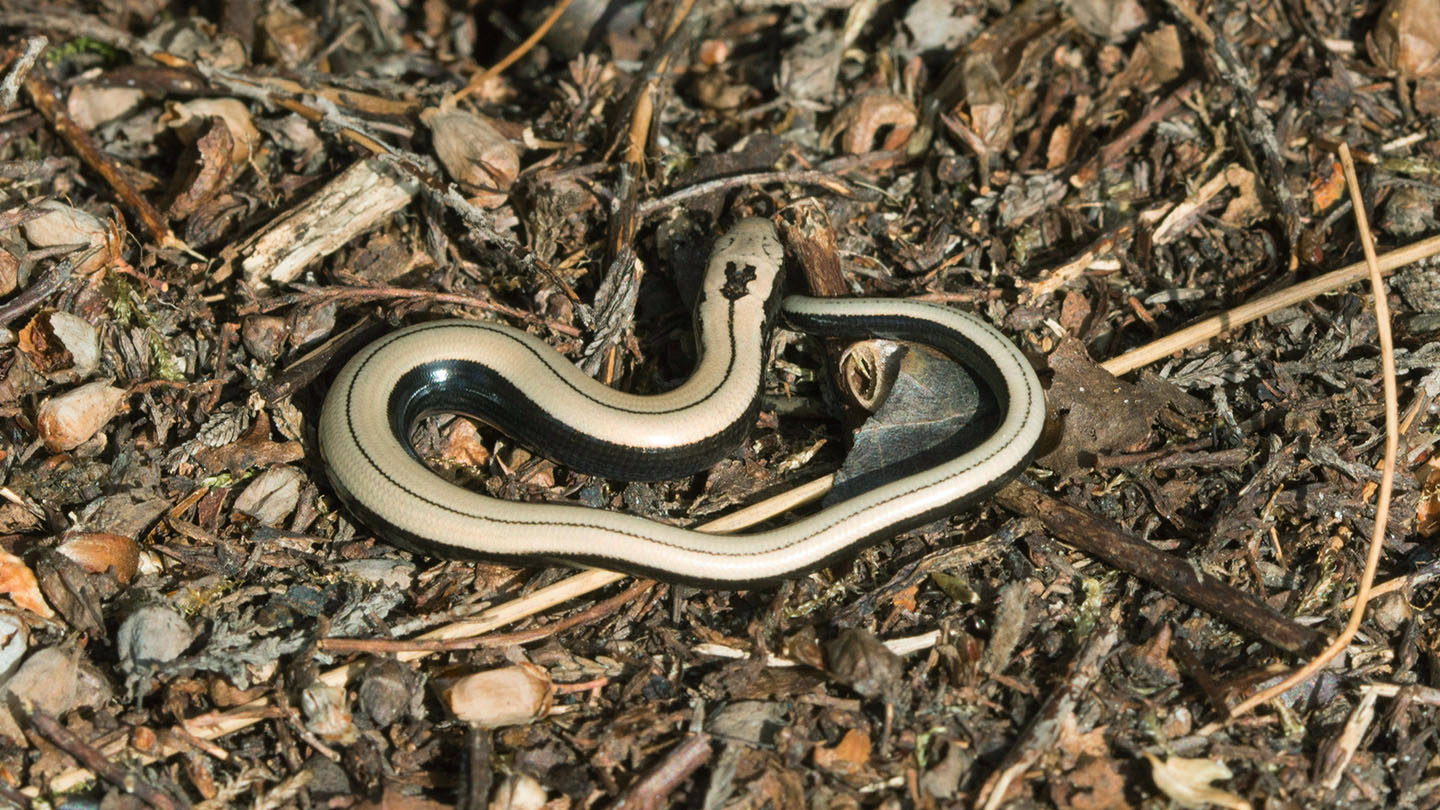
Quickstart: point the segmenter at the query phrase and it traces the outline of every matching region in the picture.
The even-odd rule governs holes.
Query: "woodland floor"
[[[1427,0],[918,0],[831,2],[575,0],[538,44],[546,9],[509,1],[0,3],[5,52],[0,127],[0,591],[0,666],[10,698],[0,717],[0,797],[23,807],[71,790],[70,806],[527,807],[1416,807],[1440,806],[1440,629],[1427,610],[1436,598],[1440,286],[1424,261],[1440,228],[1440,4]],[[1047,388],[1050,429],[1027,475],[974,509],[885,541],[829,568],[765,589],[723,592],[551,566],[448,561],[386,545],[340,503],[326,478],[314,431],[327,386],[342,362],[387,328],[442,317],[488,318],[526,329],[617,388],[649,393],[677,385],[695,362],[688,302],[713,236],[746,215],[778,223],[794,290],[945,302],[990,320],[1033,360]],[[851,446],[901,447],[930,419],[902,401],[899,421],[867,425],[830,390],[835,346],[781,331],[756,428],[726,461],[693,479],[642,484],[591,479],[534,456],[467,418],[430,417],[412,439],[418,453],[444,474],[502,498],[573,501],[693,526],[839,470]],[[1311,658],[1344,628],[1365,571],[1387,445],[1380,327],[1364,271],[1253,319],[1227,314],[1225,333],[1129,355],[1188,326],[1364,259],[1339,153],[1348,143],[1390,292],[1400,440],[1375,596],[1344,653],[1281,697],[1239,714],[1237,704]],[[945,402],[923,361],[902,382]]]

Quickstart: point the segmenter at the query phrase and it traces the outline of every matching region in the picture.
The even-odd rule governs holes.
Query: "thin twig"
[[[43,36],[35,36],[27,39],[24,51],[15,59],[0,86],[0,110],[8,111],[15,105],[21,85],[48,44],[47,38]]]
[[[851,196],[852,190],[844,182],[826,172],[809,170],[757,172],[719,178],[699,183],[670,193],[663,197],[642,203],[638,208],[638,215],[643,220],[659,214],[685,200],[750,184],[789,183],[822,187],[843,196]]]
[[[1384,467],[1375,508],[1376,512],[1366,563],[1346,626],[1330,645],[1316,657],[1276,684],[1253,695],[1232,708],[1229,720],[1239,717],[1261,704],[1278,697],[1315,674],[1346,649],[1357,632],[1362,621],[1382,551],[1389,513],[1399,438],[1398,398],[1390,315],[1386,291],[1348,145],[1341,143],[1339,153],[1353,204],[1357,227],[1369,270],[1381,355],[1386,430]],[[1205,735],[1217,730],[1221,724],[1211,724],[1199,733]]]
[[[71,119],[49,83],[35,73],[26,78],[24,86],[34,106],[51,125],[55,131],[86,164],[100,175],[114,191],[124,205],[137,214],[146,230],[163,248],[191,252],[189,246],[173,234],[166,220],[143,195],[117,163],[97,147],[90,136]]]
[[[709,734],[699,733],[690,736],[671,751],[659,765],[635,782],[615,806],[627,810],[653,810],[660,807],[670,806],[666,801],[674,791],[709,759],[712,752]]]
[[[123,790],[129,792],[157,810],[175,810],[189,807],[188,803],[178,799],[120,767],[99,750],[85,741],[43,711],[32,706],[24,706],[18,698],[11,698],[10,707],[20,720],[28,725],[38,734],[73,757],[100,777]],[[64,788],[55,788],[62,793]]]
[[[85,263],[102,248],[95,246],[76,259],[74,253],[49,268],[23,291],[10,299],[0,306],[0,325],[7,324],[34,308],[59,289],[72,275],[76,267]]]
[[[540,317],[534,313],[521,310],[481,298],[467,295],[387,286],[383,287],[329,287],[312,289],[292,294],[285,294],[264,300],[255,307],[255,311],[266,312],[282,307],[301,305],[312,305],[334,301],[376,300],[405,298],[422,299],[436,303],[450,304],[479,309],[504,315],[515,319],[542,325],[554,332],[572,337],[580,336],[580,331],[573,326]]]
[[[512,646],[536,641],[607,616],[651,590],[657,583],[652,580],[640,579],[619,594],[566,618],[538,628],[510,633],[484,635],[476,637],[442,640],[429,640],[325,638],[320,640],[319,647],[328,652],[344,653],[348,652],[389,653],[417,651],[438,652]]]
[[[488,609],[477,615],[419,635],[420,640],[465,638],[484,634],[581,597],[626,578],[626,574],[591,568],[514,600]],[[249,727],[265,719],[285,716],[271,705],[269,698],[260,698],[222,713],[185,720],[188,731],[202,739],[215,739]],[[699,530],[717,534],[745,528],[778,515],[802,503],[823,497],[828,488],[810,483],[742,510],[748,521],[744,526],[723,518],[695,527]],[[93,774],[85,768],[77,768],[57,775],[50,783],[51,789],[59,793],[73,788],[92,778]],[[342,686],[351,678],[352,664],[345,664],[320,674],[318,680],[328,686]],[[395,658],[402,662],[418,660],[434,654],[424,649],[396,653]],[[182,749],[166,744],[152,759],[167,757]],[[794,491],[802,492],[804,497],[795,497]],[[123,740],[117,744],[117,750],[125,744]]]
[[[1369,273],[1369,261],[1355,263],[1252,301],[1182,329],[1167,336],[1104,362],[1102,366],[1113,375],[1119,376],[1270,314],[1323,294],[1344,288],[1365,278]],[[1409,264],[1440,254],[1440,236],[1433,236],[1388,252],[1375,260],[1380,275],[1388,275]]]
[[[559,0],[547,16],[525,40],[497,63],[475,76],[460,90],[443,100],[441,105],[442,109],[448,109],[465,97],[479,89],[488,81],[510,66],[536,45],[559,19],[573,0]]]

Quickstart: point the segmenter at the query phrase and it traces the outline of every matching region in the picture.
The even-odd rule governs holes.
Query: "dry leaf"
[[[1087,758],[1077,767],[1067,773],[1065,779],[1052,781],[1051,786],[1055,806],[1075,810],[1128,810],[1133,806],[1125,799],[1125,779],[1117,763],[1113,759],[1107,758]]]
[[[814,762],[817,767],[845,776],[854,776],[862,773],[871,756],[872,744],[869,735],[857,729],[848,730],[843,738],[833,748],[816,748],[814,752]]]
[[[171,219],[185,219],[225,191],[238,166],[231,161],[236,152],[230,128],[221,119],[211,118],[204,134],[191,144],[172,183],[171,201],[167,212]]]
[[[161,117],[161,122],[174,129],[186,143],[194,143],[208,130],[207,119],[216,118],[224,123],[231,137],[231,164],[237,168],[246,165],[252,155],[258,151],[261,143],[261,134],[254,125],[248,107],[236,99],[222,98],[218,99],[197,99],[183,103],[168,103],[166,114]]]
[[[1373,35],[1371,57],[1380,66],[1409,78],[1428,78],[1440,75],[1440,4],[1433,0],[1390,0],[1380,14]]]
[[[1157,787],[1179,805],[1190,810],[1202,810],[1208,803],[1235,810],[1250,810],[1251,804],[1240,796],[1210,785],[1214,781],[1231,778],[1233,774],[1225,764],[1217,760],[1171,757],[1164,762],[1147,751],[1145,755],[1152,767],[1152,777]]]
[[[1085,29],[1096,36],[1111,42],[1124,39],[1126,35],[1147,22],[1147,15],[1136,0],[1069,0],[1065,5],[1073,18]]]
[[[296,509],[305,477],[299,470],[288,466],[278,466],[267,469],[253,480],[237,498],[233,506],[234,511],[251,517],[263,525],[277,527]]]
[[[1333,156],[1325,155],[1317,165],[1311,168],[1310,194],[1312,202],[1312,211],[1317,214],[1324,212],[1341,199],[1345,193],[1346,185],[1342,166]]]
[[[893,150],[902,147],[913,133],[918,119],[913,105],[907,100],[895,94],[886,92],[872,92],[859,96],[842,109],[825,133],[824,140],[828,142],[842,132],[841,149],[848,154],[862,154],[876,149]],[[877,147],[876,138],[885,127],[891,128]]]
[[[88,131],[125,115],[138,106],[144,97],[144,91],[137,88],[123,87],[105,87],[87,84],[74,87],[66,98],[67,112],[79,127]]]
[[[55,614],[45,600],[40,590],[34,572],[18,557],[0,548],[0,593],[8,594],[16,605],[46,618],[52,618]]]
[[[492,208],[504,203],[519,171],[519,153],[515,146],[490,124],[478,115],[459,110],[444,111],[431,107],[421,114],[421,120],[431,129],[433,150],[449,175],[475,197],[474,202],[481,207]]]

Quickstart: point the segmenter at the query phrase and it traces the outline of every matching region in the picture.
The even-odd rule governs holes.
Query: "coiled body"
[[[778,308],[790,328],[819,335],[853,338],[883,337],[929,344],[975,371],[993,392],[1000,409],[999,424],[989,437],[960,455],[821,510],[784,527],[738,536],[709,535],[624,514],[569,505],[506,502],[453,485],[424,467],[407,445],[410,428],[425,413],[449,411],[473,414],[544,454],[584,472],[631,480],[665,479],[702,470],[732,451],[754,421],[782,251],[769,221],[746,219],[716,242],[697,309],[699,360],[690,380],[664,395],[638,396],[615,391],[586,376],[541,341],[516,329],[485,323],[445,321],[409,327],[377,340],[348,362],[330,389],[320,421],[321,448],[331,480],[348,504],[374,531],[395,542],[447,555],[503,559],[549,559],[643,573],[677,581],[739,588],[807,572],[866,544],[969,506],[1023,469],[1042,430],[1044,395],[1029,363],[1004,336],[974,316],[929,303],[871,299],[784,298]]]

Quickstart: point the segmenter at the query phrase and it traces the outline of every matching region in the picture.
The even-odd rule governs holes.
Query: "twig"
[[[104,753],[92,746],[40,709],[23,705],[20,699],[12,698],[9,705],[19,719],[48,741],[65,751],[97,775],[123,790],[131,793],[157,810],[175,810],[189,807],[188,803],[177,799],[133,774],[127,772],[106,757]]]
[[[15,59],[0,86],[0,110],[8,111],[15,105],[21,85],[33,67],[35,62],[49,43],[45,36],[35,36],[27,39],[24,51]]]
[[[84,36],[102,43],[133,54],[153,55],[154,49],[142,40],[106,23],[97,16],[63,11],[48,7],[44,11],[28,12],[5,11],[0,13],[0,25],[7,28],[38,29],[60,33],[72,37]]]
[[[1366,277],[1370,273],[1367,261],[1355,263],[1236,307],[1223,314],[1209,318],[1104,362],[1102,366],[1113,375],[1119,376],[1277,311],[1314,297],[1346,287]],[[1388,275],[1409,264],[1440,254],[1440,236],[1433,236],[1388,252],[1376,260],[1377,271],[1382,275]]]
[[[467,295],[386,286],[382,287],[335,287],[315,288],[292,294],[284,294],[266,299],[256,307],[254,311],[267,312],[282,307],[298,305],[312,305],[334,301],[357,301],[407,298],[422,299],[430,302],[463,306],[501,314],[515,319],[542,325],[554,332],[576,338],[581,333],[578,329],[570,325],[542,318],[534,313],[521,310],[481,298]]]
[[[1099,676],[1101,668],[1119,638],[1115,627],[1108,627],[1104,631],[1090,637],[1077,656],[1070,675],[1058,689],[1052,692],[1005,758],[1001,765],[990,777],[982,788],[975,807],[992,810],[1003,803],[1011,783],[1019,777],[1058,741],[1066,718],[1072,716],[1089,686]]]
[[[750,184],[785,183],[819,186],[846,197],[851,196],[852,190],[844,182],[825,172],[810,170],[794,170],[749,173],[719,178],[699,183],[670,193],[663,197],[639,204],[638,215],[643,220],[661,213],[685,200]]]
[[[112,159],[96,147],[90,136],[69,117],[49,83],[37,75],[31,74],[25,81],[24,86],[34,105],[52,126],[56,132],[85,163],[105,180],[120,198],[121,202],[137,214],[146,230],[163,248],[192,252],[187,244],[174,235],[165,219],[136,188],[129,178]]]
[[[83,264],[100,251],[101,247],[93,247],[77,259],[73,254],[48,268],[40,278],[32,283],[23,291],[10,299],[0,306],[0,324],[7,324],[35,307],[60,288],[72,275],[76,266]]]
[[[559,0],[548,15],[524,41],[498,62],[472,78],[463,88],[442,101],[441,108],[447,109],[482,86],[488,81],[510,66],[536,45],[559,19],[573,0]]]
[[[666,801],[672,792],[709,760],[712,752],[709,734],[696,733],[674,748],[659,765],[635,782],[615,806],[616,810],[653,810],[667,805]]]
[[[1232,708],[1229,720],[1241,716],[1261,704],[1279,696],[1312,676],[1345,650],[1357,632],[1362,621],[1383,549],[1392,493],[1399,437],[1398,398],[1390,315],[1386,291],[1348,145],[1341,143],[1339,153],[1353,205],[1357,227],[1368,266],[1380,345],[1386,427],[1384,464],[1375,507],[1376,513],[1366,563],[1346,626],[1324,651],[1278,683],[1248,698]],[[1221,724],[1212,723],[1200,732],[1203,736],[1218,729]]]
[[[320,640],[319,647],[328,652],[343,653],[347,652],[388,653],[416,651],[438,652],[509,646],[536,641],[607,616],[651,590],[657,583],[651,580],[640,579],[619,594],[566,618],[538,628],[517,632],[447,640],[406,640],[327,638]]]
[[[1207,577],[1188,561],[1158,550],[1107,520],[1052,497],[1021,481],[1014,481],[1002,488],[993,498],[996,502],[1015,513],[1036,518],[1061,540],[1119,569],[1148,581],[1166,593],[1222,618],[1244,632],[1289,652],[1300,652],[1315,647],[1322,637],[1317,631],[1299,625],[1254,596],[1212,577]]]
[[[465,638],[487,633],[588,594],[624,579],[627,574],[593,569],[581,572],[512,601],[491,608],[473,617],[440,627],[419,636],[420,640]],[[824,487],[811,482],[742,510],[744,521],[734,519],[734,515],[697,526],[698,530],[719,533],[745,528],[778,515],[800,504],[822,497],[828,488],[828,476],[820,480]],[[262,697],[223,713],[187,720],[184,725],[200,739],[215,739],[249,727],[265,719],[286,716],[272,706],[269,698]],[[50,782],[51,789],[60,793],[93,778],[91,772],[84,767],[59,774]],[[350,679],[352,664],[345,664],[320,674],[318,680],[325,685],[342,686]],[[406,662],[422,659],[433,653],[423,649],[396,653],[396,660]],[[165,745],[154,758],[168,756],[181,750],[172,745]],[[125,745],[122,740],[117,746],[117,750]]]

